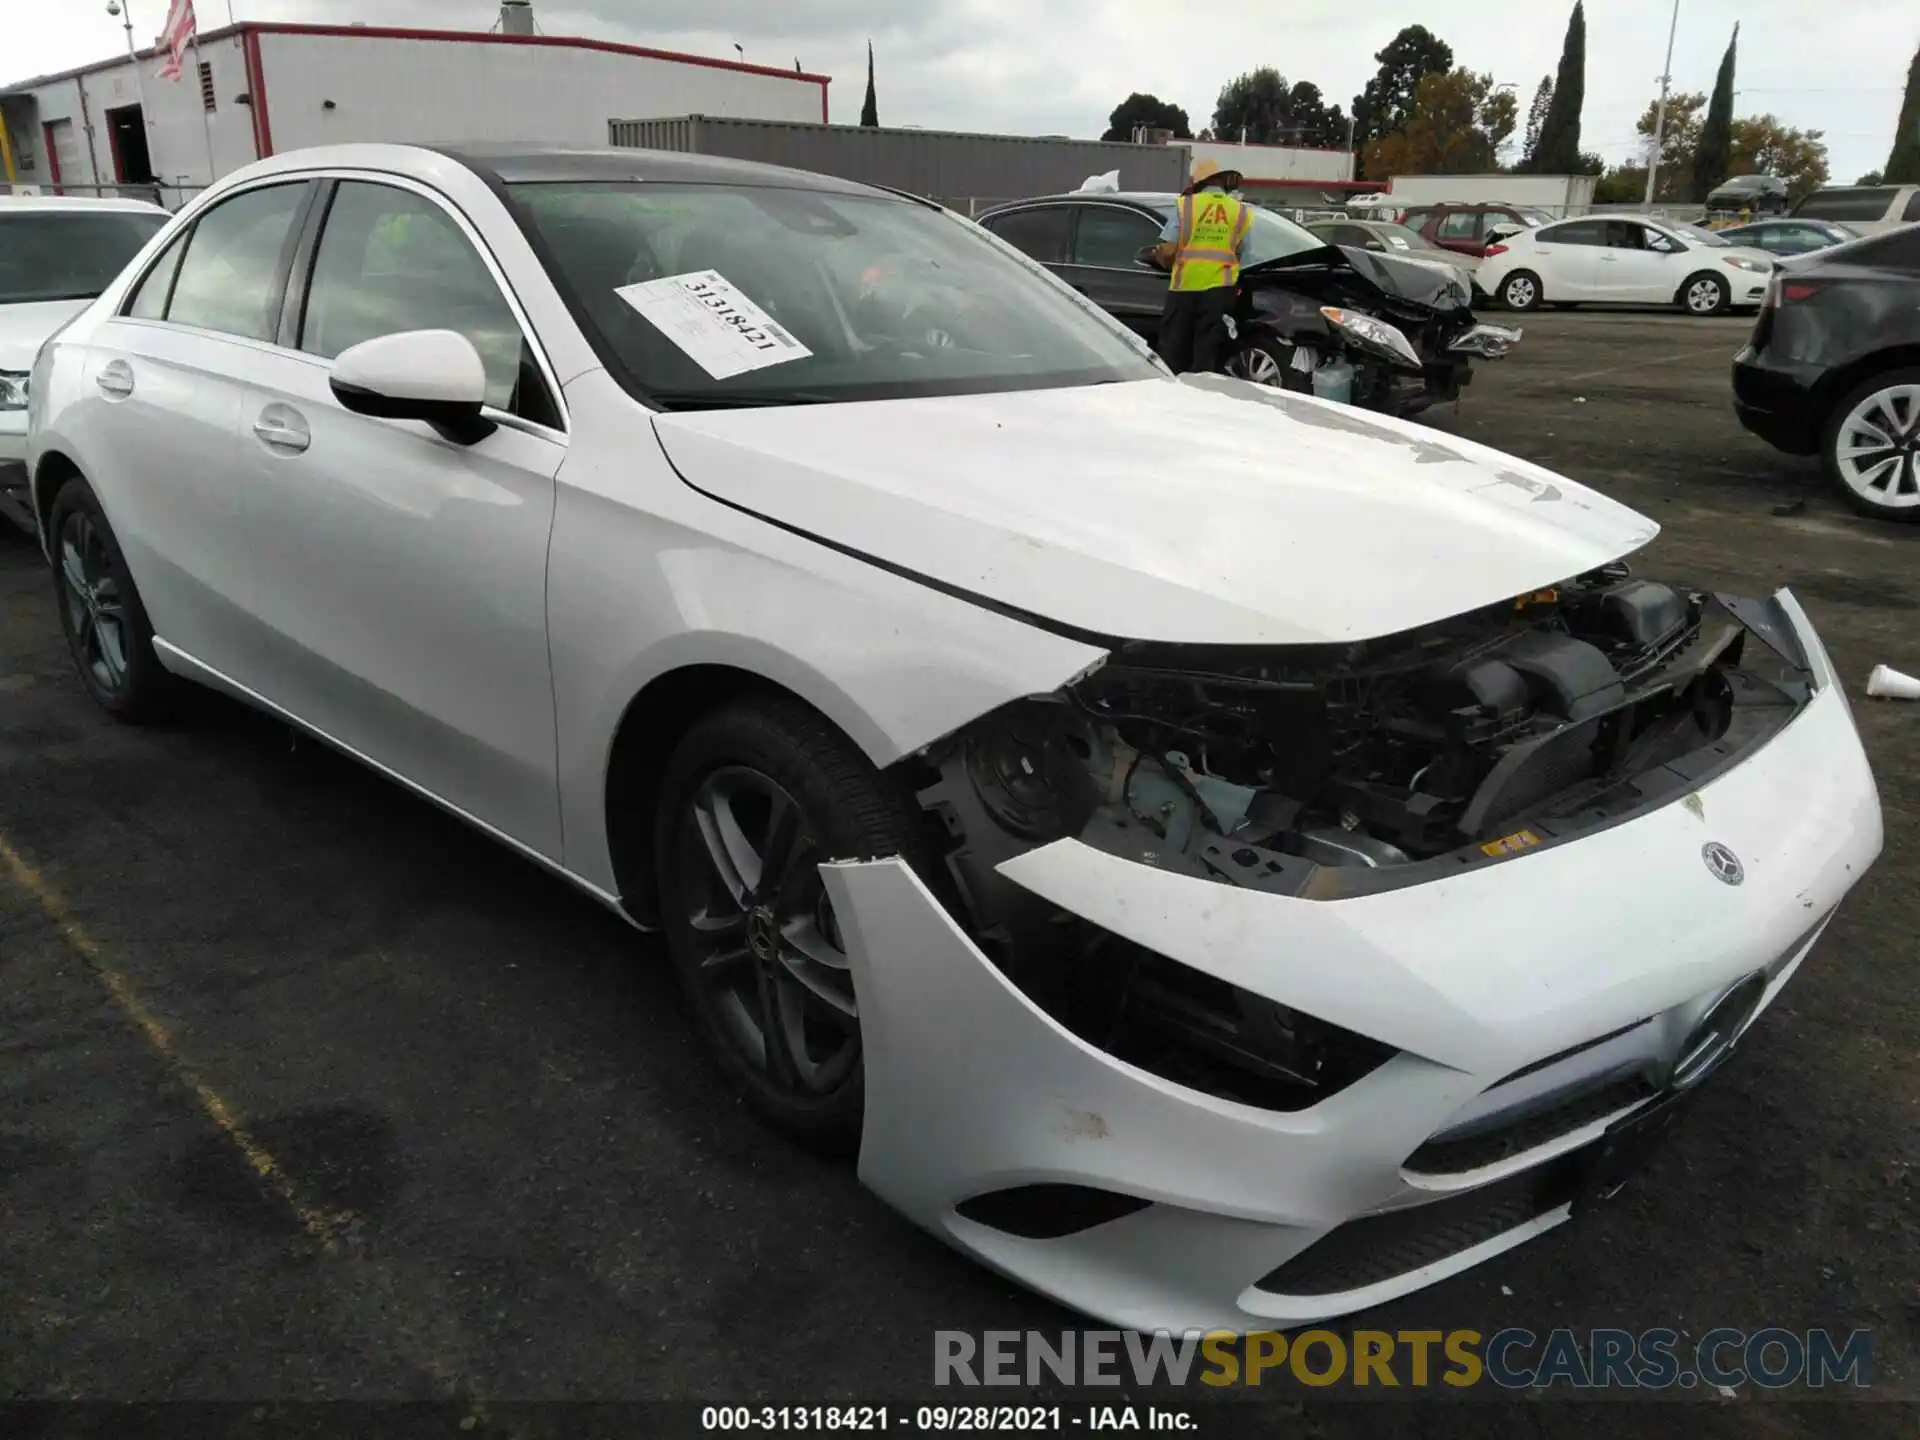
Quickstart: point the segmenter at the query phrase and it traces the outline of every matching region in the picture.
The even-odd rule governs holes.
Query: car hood
[[[40,347],[50,335],[92,303],[90,298],[0,305],[0,370],[22,372],[29,371]]]
[[[1654,522],[1550,471],[1429,429],[1220,376],[1192,376],[1085,387],[937,398],[662,414],[653,421],[666,454],[686,483],[720,501],[963,595],[1096,636],[1210,644],[1318,644],[1377,638],[1495,603],[1622,558],[1658,534]]]
[[[1472,298],[1455,267],[1353,247],[1328,245],[1246,267],[1242,277],[1256,281],[1264,278],[1284,284],[1287,271],[1316,266],[1338,266],[1354,271],[1378,289],[1399,300],[1436,309],[1451,309],[1469,306]]]

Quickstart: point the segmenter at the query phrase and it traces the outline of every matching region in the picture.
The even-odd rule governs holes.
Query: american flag
[[[196,35],[196,20],[192,0],[172,0],[160,43],[167,52],[167,58],[158,73],[159,79],[178,80],[181,75],[182,59],[189,44]]]

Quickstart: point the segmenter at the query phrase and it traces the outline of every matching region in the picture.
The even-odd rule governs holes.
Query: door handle
[[[106,395],[117,398],[123,398],[132,394],[135,387],[134,376],[130,366],[124,361],[116,359],[108,363],[96,377],[96,385]]]
[[[294,453],[304,452],[311,443],[310,429],[302,416],[290,407],[278,404],[266,406],[252,426],[253,432],[269,449]]]

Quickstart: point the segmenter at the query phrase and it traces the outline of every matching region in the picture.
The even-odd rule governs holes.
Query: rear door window
[[[1602,246],[1607,244],[1607,222],[1598,220],[1579,220],[1541,229],[1535,238],[1542,245],[1571,245]]]
[[[248,190],[213,206],[194,223],[164,317],[171,322],[256,340],[271,340],[275,337],[298,221],[308,196],[309,182],[303,181]]]
[[[1071,213],[1066,206],[1047,206],[1011,212],[1000,216],[990,217],[982,223],[996,235],[1037,261],[1046,264],[1065,264],[1068,254]]]
[[[1484,217],[1483,212],[1471,211],[1450,212],[1441,218],[1437,231],[1438,238],[1442,240],[1469,241],[1478,239]]]
[[[1081,207],[1072,250],[1073,264],[1115,269],[1135,269],[1137,252],[1143,247],[1157,243],[1161,225],[1135,210],[1109,205],[1088,205]]]

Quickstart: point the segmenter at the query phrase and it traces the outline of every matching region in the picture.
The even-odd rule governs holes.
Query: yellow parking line
[[[177,1080],[195,1094],[208,1117],[235,1146],[258,1177],[274,1192],[312,1238],[328,1251],[336,1249],[344,1229],[354,1219],[350,1211],[329,1212],[305,1202],[289,1174],[244,1126],[233,1107],[198,1074],[176,1045],[168,1029],[143,1002],[123,975],[108,963],[98,943],[74,917],[59,892],[1,835],[0,857],[16,884],[33,898],[51,924],[99,978],[120,1008],[137,1024]]]

